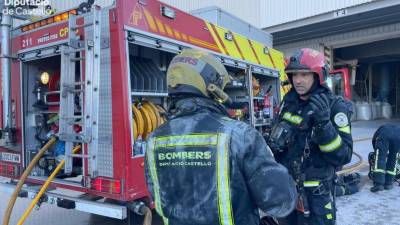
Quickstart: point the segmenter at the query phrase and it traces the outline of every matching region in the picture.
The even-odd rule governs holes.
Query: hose
[[[42,187],[39,192],[35,197],[31,203],[28,208],[18,222],[17,225],[22,225],[25,221],[31,212],[34,207],[40,199],[54,178],[62,168],[64,166],[65,162],[65,160],[62,160],[57,166],[55,169],[46,181]],[[78,144],[72,151],[73,154],[77,153],[81,148],[80,144],[79,146]]]
[[[151,209],[145,206],[144,209],[145,212],[144,217],[143,225],[151,225],[152,223],[152,211],[150,210]]]
[[[363,141],[370,140],[373,138],[371,137],[359,137],[361,138],[357,138],[353,139],[353,142],[358,142]]]
[[[152,223],[152,212],[150,208],[146,206],[144,202],[140,201],[133,201],[135,202],[130,202],[127,204],[127,208],[137,215],[144,216],[143,225],[151,225]]]
[[[363,164],[363,159],[361,155],[355,152],[353,152],[353,156],[354,154],[359,160],[359,161],[351,166],[344,168],[341,170],[335,173],[338,175],[347,174],[345,173],[350,173],[360,168]]]
[[[9,222],[12,211],[17,198],[19,193],[21,190],[24,183],[26,179],[29,175],[34,167],[38,162],[39,160],[48,149],[55,143],[57,139],[56,137],[52,137],[39,151],[35,156],[23,173],[19,180],[15,190],[14,191],[9,201],[3,220],[3,225],[9,225]]]
[[[354,151],[353,150],[353,154],[360,160],[358,162],[351,166],[344,168],[340,171],[336,172],[337,175],[341,175],[346,173],[350,173],[360,168],[363,164],[363,160],[362,156]],[[355,142],[359,142],[369,140],[373,138],[371,137],[363,137],[359,138],[353,139],[353,143]]]

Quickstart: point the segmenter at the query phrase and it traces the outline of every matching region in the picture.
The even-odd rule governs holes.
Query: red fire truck
[[[283,53],[255,41],[155,0],[117,0],[115,5],[105,8],[94,6],[74,9],[50,16],[13,30],[11,34],[11,50],[8,56],[3,48],[3,58],[10,61],[10,69],[5,69],[7,62],[1,64],[4,77],[11,80],[2,84],[3,93],[2,110],[3,134],[0,143],[0,176],[12,178],[12,182],[3,185],[2,190],[15,188],[15,183],[43,146],[54,136],[58,137],[33,167],[26,181],[29,186],[23,189],[19,196],[37,196],[37,187],[46,182],[62,160],[65,164],[39,202],[53,203],[58,206],[120,219],[125,219],[130,212],[125,205],[140,202],[151,205],[144,178],[144,141],[147,135],[166,120],[165,108],[168,102],[168,96],[165,75],[170,60],[184,48],[200,48],[210,52],[220,59],[234,79],[226,88],[234,103],[232,117],[248,122],[262,132],[271,124],[273,114],[265,116],[260,108],[267,94],[274,102],[271,107],[278,105],[280,97],[280,76],[285,78]],[[100,202],[100,198],[109,199],[122,204],[107,204]],[[79,194],[69,195],[59,191],[65,189]],[[257,91],[253,92],[253,81],[257,80]],[[72,151],[76,145],[82,146],[81,151]],[[9,77],[4,71],[10,71]]]
[[[330,71],[329,76],[327,81],[328,85],[332,90],[334,94],[342,96],[346,99],[348,100],[352,100],[351,87],[351,76],[349,73],[349,69],[345,67],[344,68],[336,69]]]

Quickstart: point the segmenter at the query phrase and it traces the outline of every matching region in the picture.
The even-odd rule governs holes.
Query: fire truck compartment
[[[28,61],[22,62],[22,86],[23,120],[23,139],[25,154],[25,165],[28,165],[33,158],[43,145],[48,141],[49,137],[57,133],[58,129],[60,93],[60,78],[61,56],[59,55],[42,58],[41,57]],[[65,143],[59,140],[43,155],[38,164],[33,170],[31,174],[32,178],[43,178],[48,177],[58,164],[65,156]],[[76,177],[82,174],[82,159],[76,158],[74,161],[73,173],[66,174],[62,171],[57,176],[58,179]],[[82,97],[77,93],[75,97],[77,98],[75,107],[80,108],[78,98]],[[79,64],[77,63],[76,68],[79,72]],[[79,178],[76,182],[80,182]]]
[[[175,55],[174,53],[159,50],[148,47],[138,45],[129,43],[129,52],[130,80],[131,88],[132,92],[143,92],[144,96],[154,95],[158,94],[162,95],[167,93],[166,74],[167,68],[169,63]]]

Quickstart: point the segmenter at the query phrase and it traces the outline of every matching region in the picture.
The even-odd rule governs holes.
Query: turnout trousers
[[[396,167],[398,150],[391,147],[388,141],[384,139],[378,138],[376,142],[375,155],[375,163],[373,171],[373,178],[374,184],[379,185],[389,185],[393,184],[394,178],[396,174]]]

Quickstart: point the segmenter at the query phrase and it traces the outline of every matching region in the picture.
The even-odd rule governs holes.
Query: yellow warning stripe
[[[241,59],[245,59],[244,55],[243,55],[242,51],[237,42],[234,34],[232,34],[233,42],[235,45],[240,55]]]
[[[171,27],[165,24],[164,24],[168,35],[171,37],[174,37],[173,32]]]
[[[283,81],[287,79],[287,77],[285,71],[285,66],[284,57],[283,53],[272,48],[270,48],[269,51],[271,56],[274,61],[275,65],[275,67],[280,73],[280,80]]]
[[[156,17],[155,16],[155,20],[158,28],[160,32],[160,33],[165,34],[166,32],[164,28],[164,26],[162,22]]]
[[[227,52],[225,48],[221,42],[220,38],[219,37],[216,33],[216,31],[213,25],[207,22],[207,21],[203,21],[206,23],[207,27],[211,34],[219,49],[223,54],[227,54]]]
[[[186,34],[182,33],[181,34],[182,38],[184,41],[188,41],[188,38]]]
[[[249,46],[250,46],[253,53],[256,59],[257,63],[257,64],[261,64],[259,59],[256,53],[251,41],[249,39],[247,40],[249,44]]]
[[[257,56],[259,60],[261,65],[269,67],[273,67],[273,65],[270,60],[268,56],[264,53],[264,45],[261,44],[257,42],[253,41],[251,41],[252,45]]]
[[[158,27],[159,32],[163,34],[167,34],[169,36],[178,40],[183,40],[187,42],[191,42],[198,45],[211,49],[215,51],[220,51],[220,50],[215,44],[204,41],[191,36],[189,36],[183,33],[180,33],[179,31],[172,28],[168,25],[163,23],[161,20],[156,17],[153,20],[153,18],[149,12],[146,12],[146,17],[149,23],[152,30],[157,31],[157,27]]]
[[[181,40],[181,36],[179,32],[177,30],[173,29],[175,36],[177,39]]]
[[[144,13],[146,18],[151,30],[157,32],[157,27],[155,22],[151,14],[145,9],[144,8]]]
[[[259,62],[258,62],[254,52],[251,47],[247,38],[241,35],[235,34],[234,35],[235,39],[234,39],[237,44],[238,48],[240,49],[243,56],[245,60],[247,60],[251,62],[258,63],[259,65]]]
[[[225,39],[225,33],[229,32],[229,31],[220,27],[213,25],[216,31],[216,33],[219,37],[226,49],[228,54],[233,57],[236,58],[241,58],[240,53],[237,48],[234,42]]]
[[[268,52],[268,56],[273,66],[273,68],[276,68],[274,61],[271,55],[270,50],[268,47],[263,47],[266,48],[267,48]]]
[[[272,48],[269,48],[269,53],[272,58],[272,59],[274,62],[275,68],[281,71],[282,72],[284,72],[285,65],[284,64],[284,57],[283,53],[280,52]]]
[[[194,44],[200,45],[207,48],[217,51],[220,49],[215,45],[211,43],[201,40],[191,36],[189,36],[189,41],[193,43]]]
[[[284,71],[284,63],[283,54],[271,48],[268,48],[268,54],[264,54],[264,45],[246,38],[233,32],[233,40],[231,41],[225,39],[225,33],[229,31],[221,27],[216,26],[206,21],[204,21],[214,40],[216,45],[185,34],[173,29],[168,25],[163,23],[160,19],[151,15],[150,12],[144,9],[144,13],[151,30],[162,33],[179,40],[188,41],[201,46],[211,49],[236,58],[239,58],[265,66],[275,68],[280,70],[283,76],[282,71]]]

